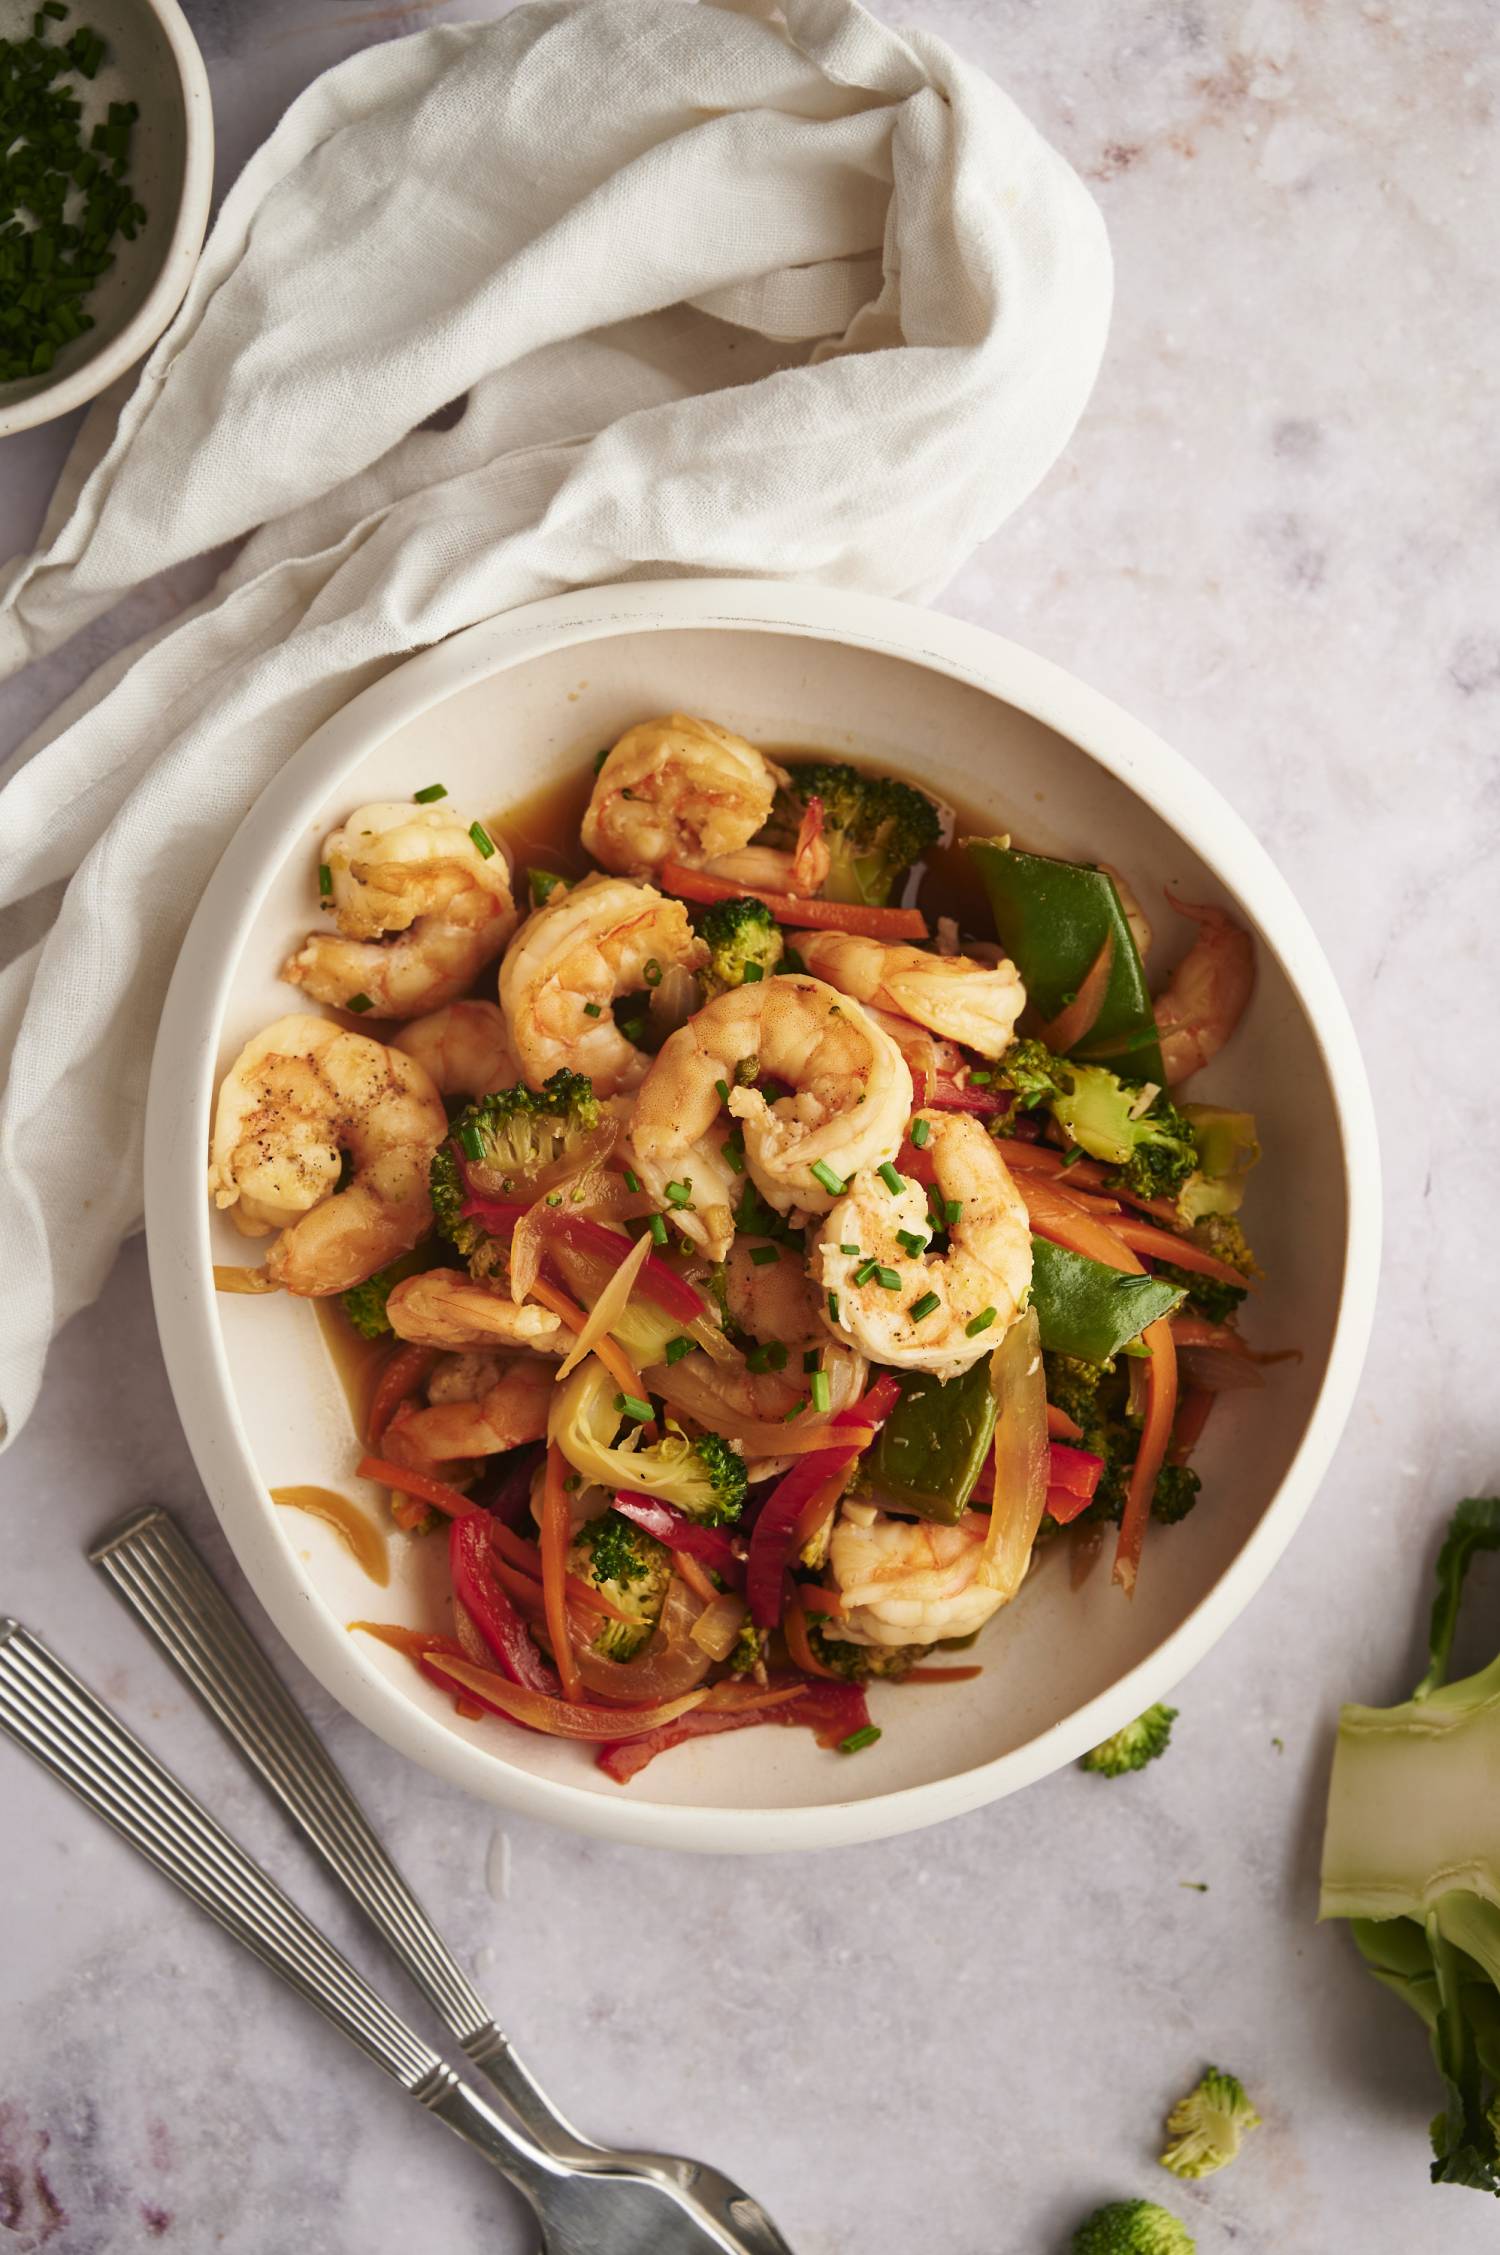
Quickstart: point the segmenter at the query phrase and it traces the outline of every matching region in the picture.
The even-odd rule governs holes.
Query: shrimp
[[[422,1064],[441,1093],[476,1098],[515,1086],[522,1077],[499,1004],[470,1000],[451,1003],[406,1024],[389,1044]]]
[[[246,1045],[220,1085],[208,1183],[216,1203],[247,1237],[281,1232],[266,1261],[267,1274],[293,1293],[318,1296],[349,1289],[416,1245],[432,1225],[427,1186],[431,1157],[448,1132],[443,1100],[420,1064],[381,1043],[308,1013],[281,1017]],[[343,1153],[353,1162],[353,1178],[337,1196]]]
[[[499,995],[510,1038],[528,1081],[539,1087],[552,1072],[565,1067],[587,1074],[601,1097],[633,1088],[646,1074],[650,1061],[615,1024],[614,1000],[651,984],[670,965],[697,970],[708,951],[694,933],[683,905],[648,886],[622,877],[593,876],[553,898],[527,918],[506,954],[500,970]]]
[[[561,1328],[559,1317],[541,1306],[517,1302],[451,1269],[437,1268],[402,1280],[389,1292],[386,1313],[396,1336],[411,1343],[448,1350],[491,1345],[531,1347],[549,1351]]]
[[[1232,1036],[1248,1003],[1255,981],[1254,941],[1250,935],[1217,906],[1191,904],[1177,899],[1168,889],[1166,896],[1173,909],[1197,923],[1198,936],[1153,1007],[1167,1081],[1173,1088],[1209,1062]]]
[[[699,1242],[705,1242],[689,1155],[708,1137],[723,1104],[743,1126],[746,1165],[760,1194],[779,1211],[827,1212],[846,1178],[891,1156],[899,1146],[912,1101],[911,1075],[899,1049],[858,1004],[817,979],[799,973],[741,986],[713,999],[663,1045],[639,1089],[630,1132],[637,1169],[650,1194],[672,1204],[674,1224]],[[743,1082],[763,1075],[789,1085],[793,1093],[772,1100]],[[673,1192],[686,1179],[688,1200]]]
[[[933,1235],[925,1191],[908,1176],[895,1194],[878,1173],[862,1172],[824,1220],[816,1243],[822,1282],[828,1294],[823,1320],[836,1337],[847,1335],[872,1359],[890,1366],[928,1371],[945,1380],[964,1371],[996,1345],[1016,1315],[1032,1280],[1032,1249],[1027,1209],[995,1144],[976,1120],[964,1114],[932,1110],[915,1114],[928,1127],[927,1147],[939,1196],[960,1209],[948,1232],[948,1250],[940,1254],[919,1250]]]
[[[601,766],[581,828],[581,844],[605,868],[626,875],[647,876],[668,859],[696,868],[744,847],[767,820],[781,773],[748,741],[710,722],[678,713],[635,726],[619,739]]]
[[[832,1533],[829,1565],[846,1610],[822,1623],[825,1635],[865,1646],[927,1645],[939,1640],[971,1635],[986,1623],[1003,1602],[1002,1592],[977,1582],[989,1522],[985,1516],[969,1512],[954,1526],[894,1518],[869,1505],[845,1498]]]
[[[485,853],[461,815],[444,804],[378,803],[358,809],[322,845],[337,933],[315,932],[283,966],[282,977],[331,1007],[346,1007],[363,997],[378,1017],[411,1018],[457,998],[504,945],[516,923],[507,856],[492,845]]]
[[[724,1295],[728,1315],[734,1323],[757,1340],[795,1347],[824,1339],[821,1295],[796,1248],[754,1244],[742,1238],[729,1249],[725,1262]],[[768,1251],[776,1256],[768,1261],[765,1256]]]
[[[748,845],[735,852],[715,857],[703,865],[707,874],[724,878],[753,891],[809,896],[819,893],[831,870],[831,853],[823,834],[823,807],[816,797],[809,801],[800,821],[794,844],[790,851],[767,845]]]
[[[417,1470],[456,1460],[492,1455],[544,1437],[554,1389],[554,1367],[540,1356],[524,1352],[510,1355],[461,1355],[440,1366],[429,1382],[429,1406],[399,1418],[387,1428],[381,1447],[389,1461]]]
[[[998,1058],[1010,1044],[1027,996],[1019,975],[1009,959],[992,966],[959,954],[939,955],[908,945],[887,943],[834,930],[794,933],[790,939],[810,972],[866,1005],[908,1018],[936,1035],[963,1043],[987,1058]]]

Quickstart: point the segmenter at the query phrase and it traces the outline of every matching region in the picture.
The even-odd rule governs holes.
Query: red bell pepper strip
[[[491,1548],[491,1529],[487,1515],[478,1513],[451,1521],[449,1556],[454,1595],[468,1613],[501,1669],[513,1682],[556,1697],[560,1689],[559,1678],[540,1653],[494,1570]]]
[[[1097,1455],[1077,1447],[1052,1442],[1049,1448],[1048,1492],[1060,1489],[1071,1495],[1077,1496],[1085,1503],[1092,1499],[1104,1470],[1104,1460]]]
[[[614,1508],[668,1548],[703,1562],[736,1586],[743,1580],[743,1566],[728,1535],[718,1528],[700,1525],[677,1507],[662,1499],[619,1490],[614,1497]]]
[[[843,1470],[851,1470],[861,1451],[831,1447],[810,1452],[793,1465],[767,1498],[752,1532],[746,1570],[746,1593],[753,1623],[766,1629],[775,1625],[781,1616],[783,1582],[794,1534],[803,1510],[819,1488]],[[888,1371],[879,1376],[860,1400],[837,1413],[831,1421],[834,1427],[879,1427],[891,1414],[900,1398],[899,1380]]]
[[[643,1298],[650,1300],[664,1312],[688,1324],[709,1314],[708,1306],[698,1292],[666,1262],[651,1253],[642,1265],[635,1288]],[[553,1225],[557,1234],[575,1245],[581,1252],[591,1252],[618,1267],[635,1243],[623,1233],[585,1216],[571,1215],[563,1217]]]

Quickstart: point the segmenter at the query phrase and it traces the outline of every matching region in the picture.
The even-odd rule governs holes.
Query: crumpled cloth
[[[929,35],[888,30],[851,0],[535,0],[496,22],[434,29],[356,54],[297,99],[226,198],[184,303],[120,409],[96,408],[66,464],[37,552],[0,572],[0,676],[56,646],[150,577],[227,542],[244,543],[207,597],[104,666],[42,729],[0,800],[0,910],[69,879],[50,930],[0,974],[0,1244],[4,1257],[0,1413],[12,1438],[32,1409],[50,1335],[100,1289],[121,1239],[141,1220],[141,1123],[155,1022],[188,918],[233,829],[286,758],[341,705],[407,654],[510,606],[579,586],[643,576],[754,574],[927,599],[1032,490],[1067,441],[1093,383],[1107,330],[1112,274],[1103,221],[1078,180],[994,83]]]

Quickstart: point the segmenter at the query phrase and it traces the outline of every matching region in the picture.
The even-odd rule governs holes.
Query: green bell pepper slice
[[[1165,1075],[1151,998],[1137,948],[1112,879],[1101,869],[1018,851],[996,840],[970,839],[964,842],[986,888],[999,940],[1020,973],[1030,1001],[1045,1022],[1056,1017],[1076,993],[1109,936],[1114,942],[1110,973],[1101,1009],[1085,1045],[1089,1062],[1101,1064],[1127,1080],[1165,1082]]]
[[[892,1507],[941,1524],[955,1524],[962,1518],[990,1448],[996,1413],[989,1375],[989,1355],[984,1355],[969,1371],[944,1383],[922,1371],[901,1374],[901,1398],[866,1459],[860,1484]]]
[[[1032,1303],[1037,1313],[1043,1349],[1101,1364],[1127,1348],[1150,1323],[1175,1311],[1187,1296],[1182,1287],[1155,1276],[1123,1272],[1037,1237],[1033,1237]]]

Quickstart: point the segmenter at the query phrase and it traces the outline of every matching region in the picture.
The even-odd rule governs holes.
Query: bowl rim
[[[1310,1506],[1352,1407],[1373,1319],[1381,1240],[1379,1153],[1373,1104],[1350,1017],[1313,928],[1254,833],[1202,775],[1146,726],[1056,664],[975,625],[886,598],[773,581],[681,580],[612,585],[546,598],[475,625],[407,660],[345,705],[292,756],[237,829],[199,903],[173,975],[156,1042],[146,1120],[146,1223],[153,1294],[170,1384],[198,1470],[235,1556],[279,1632],[331,1695],[395,1749],[484,1799],[597,1837],[708,1852],[765,1852],[853,1845],[962,1815],[1059,1769],[1163,1697],[1214,1644],[1262,1585]],[[847,644],[943,672],[1053,728],[1144,799],[1251,907],[1258,934],[1278,955],[1325,1061],[1340,1139],[1347,1209],[1342,1283],[1323,1381],[1290,1465],[1242,1548],[1197,1605],[1144,1660],[1094,1698],[1020,1747],[960,1773],[872,1797],[790,1808],[698,1807],[611,1796],[516,1770],[413,1705],[346,1634],[331,1639],[262,1488],[235,1401],[213,1302],[207,1200],[198,1194],[226,994],[249,928],[296,832],[311,823],[334,781],[381,740],[461,690],[542,653],[628,633],[687,629],[779,633]]]
[[[93,399],[152,348],[178,309],[186,293],[207,228],[213,189],[215,138],[210,85],[203,57],[178,0],[141,0],[161,26],[177,71],[184,112],[184,172],[172,230],[157,276],[145,299],[125,327],[66,376],[8,404],[0,400],[0,439],[35,428]]]

